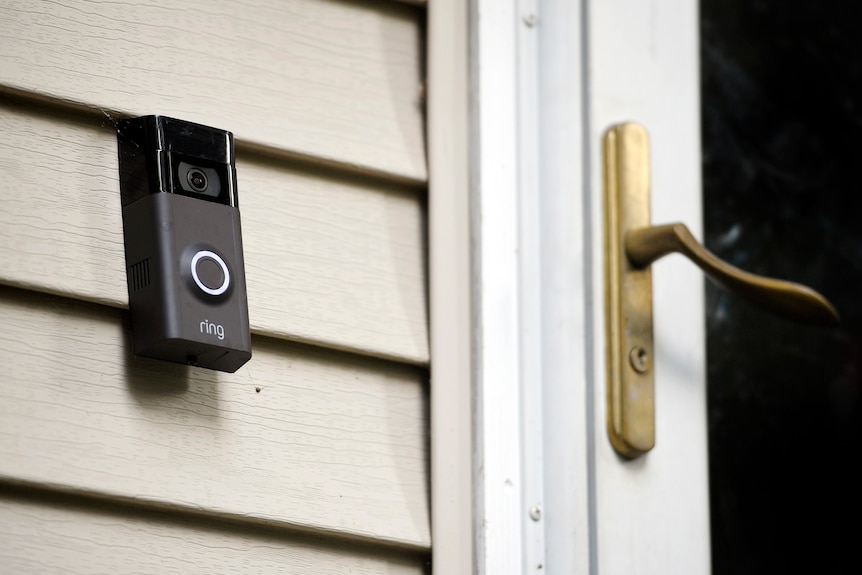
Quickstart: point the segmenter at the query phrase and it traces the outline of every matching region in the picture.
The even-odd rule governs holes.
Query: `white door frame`
[[[589,412],[585,394],[586,332],[584,230],[570,222],[583,220],[581,59],[578,41],[568,51],[556,49],[580,35],[581,5],[556,0],[542,4],[544,17],[540,22],[536,2],[435,0],[429,3],[429,194],[432,351],[432,537],[435,573],[543,573],[547,552],[563,572],[588,572],[588,459]],[[469,311],[470,323],[459,323],[451,316]],[[543,502],[546,491],[559,506],[548,508]],[[545,538],[546,529],[572,536]],[[548,70],[540,80],[538,65],[541,59]],[[553,266],[549,262],[570,260],[571,266]],[[547,90],[539,81],[557,84]],[[541,184],[546,199],[538,201]]]
[[[429,3],[429,125],[432,418],[432,539],[435,573],[526,573],[707,572],[709,559],[703,349],[702,278],[683,262],[664,263],[655,281],[657,353],[658,451],[632,463],[613,454],[605,433],[600,138],[608,124],[625,120],[644,121],[654,138],[654,178],[664,194],[653,196],[654,222],[684,219],[696,232],[700,227],[700,173],[696,6],[684,0],[575,2],[558,0],[494,0],[434,0]],[[684,333],[685,359],[669,342]]]

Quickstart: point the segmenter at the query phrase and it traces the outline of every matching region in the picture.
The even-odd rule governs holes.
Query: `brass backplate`
[[[606,131],[603,140],[605,297],[607,370],[607,424],[610,441],[617,453],[629,458],[638,457],[653,448],[655,443],[655,418],[653,360],[652,284],[649,266],[642,269],[634,268],[625,253],[624,236],[629,230],[650,226],[650,187],[648,135],[643,127],[633,122],[613,126]]]

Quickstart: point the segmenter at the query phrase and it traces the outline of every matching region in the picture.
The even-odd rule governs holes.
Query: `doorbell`
[[[233,373],[252,357],[232,133],[164,116],[151,115],[118,121],[117,128],[120,184],[129,303],[132,319],[132,338],[135,355],[182,363]]]

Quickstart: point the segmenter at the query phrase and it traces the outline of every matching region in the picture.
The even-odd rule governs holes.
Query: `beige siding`
[[[255,333],[421,364],[428,361],[423,193],[414,190],[244,155],[236,165],[247,274],[250,321]],[[0,282],[116,306],[128,305],[118,182],[115,132],[92,118],[61,115],[25,106],[0,94],[0,123],[4,132],[0,144],[0,167],[4,180],[3,208],[0,212]]]
[[[129,2],[8,0],[0,3],[0,82],[9,88],[136,115],[159,113],[218,127],[229,127],[244,144],[277,149],[325,163],[339,163],[420,183],[426,179],[423,123],[420,97],[422,41],[418,9],[390,2],[323,0],[258,0],[250,2],[211,0]]]
[[[429,361],[427,301],[422,7],[367,0],[117,1],[0,2],[0,174],[3,178],[0,231],[0,573],[105,572],[209,573],[224,572],[347,573],[405,575],[423,572],[430,545],[427,365]],[[234,375],[132,357],[113,116],[163,114],[230,130],[236,135],[238,179],[254,356]]]
[[[392,555],[364,548],[336,545],[320,540],[282,536],[253,529],[234,529],[209,522],[171,521],[159,514],[120,513],[105,507],[66,506],[25,499],[5,498],[0,495],[0,571],[5,575],[35,575],[65,573],[103,573],[113,575],[149,573],[195,575],[212,575],[218,573],[262,573],[334,575],[421,575],[423,560],[418,557]]]
[[[123,311],[4,287],[0,291],[0,365],[5,366],[0,391],[0,480],[48,486],[67,492],[81,492],[209,514],[320,531],[420,548],[429,545],[425,396],[422,373],[418,368],[259,338],[254,340],[254,359],[233,375],[151,360],[129,358]]]

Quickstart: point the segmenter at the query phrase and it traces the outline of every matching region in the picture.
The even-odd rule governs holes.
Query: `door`
[[[754,273],[800,282],[822,292],[836,307],[843,324],[825,327],[796,322],[764,311],[706,281],[708,306],[703,309],[701,272],[678,255],[653,263],[656,447],[635,460],[620,460],[607,446],[600,370],[592,370],[595,458],[592,469],[594,517],[589,524],[595,547],[593,561],[599,572],[744,573],[781,572],[858,572],[858,561],[852,548],[860,530],[837,528],[859,515],[851,463],[860,434],[855,289],[859,282],[856,174],[858,151],[849,129],[857,120],[859,50],[851,26],[857,13],[842,6],[785,2],[735,3],[701,1],[699,8],[684,2],[590,3],[586,28],[589,72],[586,78],[590,182],[593,270],[597,269],[599,138],[608,125],[630,119],[645,125],[650,137],[652,223],[684,222],[720,257]],[[602,310],[593,308],[594,343],[600,340]],[[608,290],[594,270],[592,283],[596,300]],[[594,366],[608,357],[594,347]],[[707,181],[700,185],[701,164]]]
[[[599,139],[607,125],[630,119],[645,125],[650,137],[653,224],[683,221],[721,257],[754,273],[797,281],[819,290],[833,302],[843,319],[841,326],[814,326],[770,314],[707,282],[708,306],[703,309],[701,272],[678,255],[653,263],[656,448],[632,461],[618,458],[607,446],[600,370],[592,370],[595,462],[591,463],[593,563],[600,573],[633,572],[697,573],[858,572],[858,561],[853,550],[859,529],[836,527],[853,521],[859,509],[851,465],[860,433],[855,289],[859,282],[855,214],[859,214],[855,167],[859,152],[847,127],[856,123],[859,51],[851,26],[855,15],[836,5],[702,2],[699,8],[680,2],[590,4],[587,11],[588,62],[586,115],[591,176],[593,269],[597,270]],[[609,289],[595,270],[592,283],[596,300]],[[603,310],[593,308],[593,332],[598,343]],[[608,357],[593,346],[595,366]],[[700,184],[701,161],[705,169],[706,186]]]
[[[472,164],[475,387],[474,531],[478,573],[720,573],[788,571],[798,565],[841,572],[849,566],[854,534],[827,529],[837,507],[850,517],[858,506],[850,491],[830,492],[853,484],[849,469],[858,428],[857,351],[852,329],[806,326],[772,316],[707,285],[699,269],[679,255],[652,264],[654,343],[648,358],[655,380],[655,448],[635,458],[620,457],[607,434],[605,297],[602,138],[610,126],[633,120],[644,126],[649,136],[652,224],[683,222],[701,240],[720,255],[751,272],[807,283],[837,301],[839,313],[852,319],[854,275],[829,269],[855,270],[852,225],[855,205],[853,169],[840,179],[832,175],[858,158],[846,135],[855,118],[853,42],[843,40],[835,21],[854,22],[850,15],[804,7],[797,16],[766,10],[766,2],[747,7],[677,1],[478,2],[471,17]],[[820,53],[823,43],[837,47],[807,71],[817,87],[829,82],[842,89],[825,100],[795,99],[800,86],[785,87],[791,103],[812,113],[805,122],[776,117],[770,100],[745,113],[747,80],[737,85],[714,73],[755,61],[765,77],[783,63],[792,79],[795,59]],[[745,44],[736,51],[713,53],[700,39],[718,27],[702,15],[722,16],[730,40],[758,36],[783,50],[767,66],[755,55],[764,48]],[[719,94],[738,132],[757,137],[758,116],[770,118],[774,132],[769,145],[709,140],[730,130],[722,116],[704,116],[707,130],[701,133],[701,100],[710,114]],[[776,223],[760,226],[750,211],[734,214],[720,203],[757,209],[781,223],[791,249],[750,233],[759,226],[776,238]],[[753,174],[777,187],[753,204],[734,186]],[[793,32],[763,33],[772,21],[793,20]],[[750,246],[737,255],[728,249],[746,239],[763,254],[757,262]],[[792,210],[783,195],[801,188],[801,209]],[[706,212],[702,209],[702,141],[707,169]],[[798,211],[808,228],[786,224],[786,211]],[[848,61],[844,76],[829,73],[828,61]],[[820,402],[815,423],[807,419],[805,407]],[[822,216],[824,207],[832,207],[841,229]],[[821,119],[845,130],[817,131]],[[814,40],[809,23],[825,33],[826,39]],[[807,178],[788,178],[796,165]],[[837,142],[838,151],[824,152],[827,141]],[[761,158],[781,159],[782,170]],[[818,427],[821,441],[805,436]],[[744,512],[728,519],[728,506]],[[833,248],[826,258],[816,244]],[[701,61],[714,67],[701,75]]]
[[[655,391],[655,448],[637,458],[623,459],[610,445],[607,429],[608,336],[604,304],[609,291],[604,272],[604,238],[602,138],[610,126],[633,120],[645,127],[649,138],[651,224],[685,223],[696,237],[702,237],[697,7],[695,2],[664,0],[649,3],[629,1],[589,3],[586,25],[589,73],[586,77],[586,140],[589,148],[588,221],[591,230],[587,252],[591,259],[591,325],[588,352],[593,368],[587,372],[587,385],[592,397],[593,460],[589,462],[592,483],[590,532],[594,545],[593,566],[601,573],[709,573],[710,563],[708,468],[702,273],[680,256],[667,257],[651,265],[653,297],[653,350],[649,351]]]

